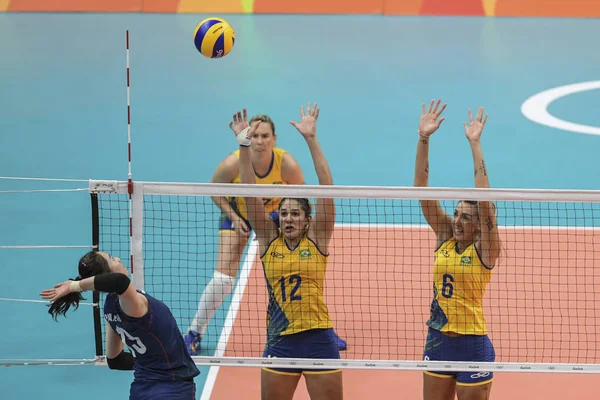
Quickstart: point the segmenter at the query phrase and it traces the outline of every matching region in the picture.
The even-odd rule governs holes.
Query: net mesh
[[[599,364],[600,349],[596,339],[599,330],[600,312],[597,307],[600,278],[596,265],[600,257],[599,202],[578,200],[575,193],[572,200],[496,201],[497,217],[504,249],[486,291],[483,306],[489,336],[494,346],[497,362],[538,363]],[[337,214],[324,289],[326,302],[336,331],[348,344],[348,349],[340,354],[344,360],[422,361],[433,294],[432,288],[435,235],[426,223],[417,197],[408,192],[398,198],[374,198],[369,188],[355,188],[353,193],[335,199]],[[190,196],[190,188],[170,185],[162,189],[168,194],[143,194],[137,204],[143,206],[142,252],[143,268],[133,273],[143,274],[145,291],[167,303],[172,311],[184,335],[187,331],[203,291],[213,275],[219,254],[219,231],[220,211],[201,186]],[[251,239],[243,252],[234,294],[226,299],[213,318],[203,339],[201,356],[261,357],[265,344],[268,297],[263,269],[256,254],[256,242]],[[129,268],[129,237],[128,195],[121,193],[99,193],[100,250],[119,256]],[[440,201],[445,211],[452,216],[458,197]],[[254,187],[255,196],[264,189]],[[279,188],[293,194],[293,188]],[[318,197],[318,188],[309,193]],[[269,197],[271,192],[266,192],[259,197]]]

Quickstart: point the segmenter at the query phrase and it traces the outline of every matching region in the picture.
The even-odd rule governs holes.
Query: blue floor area
[[[347,16],[227,16],[236,31],[236,47],[224,60],[206,60],[193,48],[192,31],[204,15],[54,14],[0,14],[0,176],[127,180],[127,125],[125,71],[125,30],[130,29],[133,177],[137,180],[195,182],[208,182],[218,162],[236,147],[228,127],[233,112],[246,106],[250,114],[268,113],[276,123],[279,146],[291,151],[302,166],[308,183],[317,183],[308,149],[288,121],[299,118],[299,106],[311,101],[321,106],[318,133],[337,185],[412,185],[420,105],[437,97],[448,103],[444,123],[432,140],[430,156],[431,186],[473,187],[472,159],[463,128],[468,108],[485,107],[490,116],[481,142],[493,187],[598,189],[596,152],[600,145],[599,137],[571,133],[536,124],[521,115],[520,105],[535,93],[566,84],[598,80],[600,22],[592,19],[544,19]],[[54,244],[59,245],[88,245],[91,239],[89,195],[85,191],[65,193],[0,194],[0,245]],[[41,304],[0,301],[0,358],[88,358],[94,355],[92,315],[86,306],[57,323],[52,321]],[[51,400],[125,398],[133,374],[92,367],[15,367],[0,370],[3,399],[44,398]],[[77,274],[75,264],[83,249],[39,250],[1,249],[0,298],[37,299],[40,290]],[[559,99],[548,108],[555,116],[583,124],[600,126],[597,90]],[[58,184],[0,181],[0,190],[55,188]],[[86,188],[86,182],[63,184],[59,187]],[[207,368],[197,380],[200,395]]]

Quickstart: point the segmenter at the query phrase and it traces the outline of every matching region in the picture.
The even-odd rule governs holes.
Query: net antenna
[[[128,184],[129,206],[128,210],[129,214],[130,242],[130,260],[131,272],[133,275],[134,269],[134,263],[132,247],[133,247],[133,215],[132,204],[133,202],[132,197],[134,188],[132,179],[131,146],[131,116],[130,93],[130,61],[129,30],[126,30],[126,72],[127,94],[127,126],[128,148]]]
[[[128,146],[128,178],[127,183],[128,205],[129,245],[129,252],[130,268],[134,285],[139,289],[144,290],[143,268],[142,247],[142,225],[143,215],[142,211],[143,191],[141,186],[137,188],[132,179],[132,162],[131,139],[131,92],[130,85],[131,81],[130,76],[130,41],[129,30],[126,30],[126,73],[127,95],[127,124]],[[136,202],[136,194],[138,198]]]

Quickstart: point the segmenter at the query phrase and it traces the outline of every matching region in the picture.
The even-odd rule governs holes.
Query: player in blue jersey
[[[134,287],[121,260],[103,252],[92,251],[84,255],[79,262],[79,276],[74,280],[69,280],[55,285],[53,289],[43,290],[40,294],[43,298],[52,301],[48,311],[56,321],[60,314],[65,315],[72,305],[76,310],[82,298],[81,291],[92,290],[108,293],[104,305],[104,316],[107,322],[106,335],[106,352],[107,362],[110,369],[134,371],[134,378],[130,390],[130,400],[153,399],[194,400],[196,389],[194,379],[200,372],[189,354],[175,319],[167,306],[161,301]],[[124,352],[124,343],[129,348],[130,352]]]

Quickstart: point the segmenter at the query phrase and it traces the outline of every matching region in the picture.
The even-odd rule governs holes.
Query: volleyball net
[[[221,213],[211,196],[276,198],[305,197],[314,202],[321,198],[335,198],[336,221],[325,280],[324,295],[336,332],[349,343],[340,360],[277,359],[261,357],[265,345],[268,298],[264,274],[253,235],[243,251],[234,289],[213,318],[202,340],[202,353],[193,359],[200,365],[332,368],[346,368],[564,372],[600,372],[600,349],[596,339],[599,332],[600,312],[597,307],[600,275],[597,269],[600,258],[600,192],[536,190],[264,185],[245,185],[135,182],[130,204],[127,181],[90,181],[94,246],[121,258],[132,272],[135,285],[166,303],[174,314],[183,335],[187,332],[205,287],[213,276],[219,252],[219,224]],[[496,353],[495,363],[422,361],[433,294],[433,266],[436,241],[434,233],[424,220],[419,199],[439,200],[447,213],[452,216],[458,200],[488,200],[494,202],[504,250],[490,280],[483,303],[488,332]],[[100,317],[104,298],[95,294],[96,356],[104,355],[104,320]],[[461,264],[468,270],[474,261],[462,256]]]

